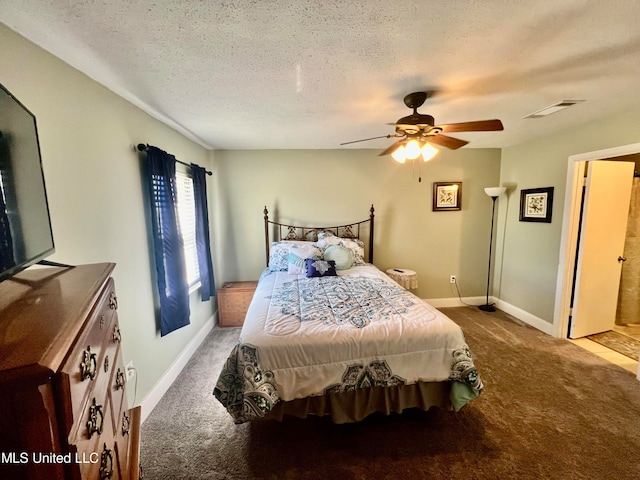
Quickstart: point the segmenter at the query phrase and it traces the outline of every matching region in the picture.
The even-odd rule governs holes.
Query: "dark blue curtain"
[[[162,336],[189,324],[190,313],[185,263],[183,252],[183,241],[178,228],[176,200],[176,187],[175,183],[176,161],[175,157],[155,147],[149,146],[147,150],[147,171],[151,203],[151,212],[158,290],[160,302],[160,328]]]
[[[201,297],[202,301],[206,301],[215,295],[215,285],[210,248],[210,240],[208,214],[207,194],[206,183],[206,170],[195,164],[191,164],[192,177],[193,181],[194,197],[196,217],[196,244],[201,287]]]

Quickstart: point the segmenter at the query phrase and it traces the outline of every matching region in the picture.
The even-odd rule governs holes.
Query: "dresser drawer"
[[[117,361],[113,368],[112,376],[109,385],[111,400],[110,404],[112,409],[112,414],[113,422],[112,429],[116,435],[123,425],[121,419],[123,410],[126,406],[126,374],[121,355],[117,355]]]
[[[104,444],[107,444],[107,449],[113,448],[114,438],[111,428],[112,424],[111,409],[108,403],[108,398],[98,399],[92,397],[88,403],[80,424],[75,436],[69,444],[71,450],[76,452],[76,458],[83,460],[72,467],[73,471],[79,470],[81,478],[100,478],[97,474],[99,468],[100,460],[99,455],[101,455],[104,449]],[[93,431],[89,434],[90,429]]]
[[[139,454],[141,418],[141,407],[139,406],[128,410],[124,410],[121,414],[121,420],[115,436],[115,447],[119,461],[121,478],[126,478],[137,479],[140,473]]]
[[[67,410],[65,417],[67,429],[71,430],[81,417],[84,409],[91,395],[102,397],[106,392],[114,361],[119,340],[119,333],[116,313],[117,303],[112,279],[107,284],[96,307],[90,316],[78,340],[68,356],[59,376],[59,381],[62,392],[68,397]],[[118,342],[113,340],[117,334]],[[98,388],[101,393],[94,393]]]

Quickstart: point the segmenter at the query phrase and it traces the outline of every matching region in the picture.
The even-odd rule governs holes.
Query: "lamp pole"
[[[489,295],[491,272],[492,247],[493,239],[494,222],[495,214],[495,208],[497,197],[507,189],[503,187],[496,187],[492,188],[486,188],[485,191],[492,200],[492,210],[491,225],[489,249],[488,271],[487,275],[486,298],[486,303],[478,307],[480,310],[488,312],[495,312],[496,310],[494,305],[489,303]]]

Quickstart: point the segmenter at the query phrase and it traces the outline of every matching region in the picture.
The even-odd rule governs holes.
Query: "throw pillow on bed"
[[[280,271],[287,271],[287,257],[290,249],[290,245],[282,242],[272,242],[269,253],[269,258],[268,269],[273,272]]]
[[[352,251],[354,255],[354,265],[365,265],[366,263],[364,257],[364,243],[359,239],[353,239],[343,238],[341,244]]]
[[[284,240],[277,242],[272,242],[269,255],[268,269],[273,272],[282,271],[287,271],[289,266],[289,254],[293,251],[304,260],[306,258],[315,258],[321,256],[321,251],[313,242]],[[304,274],[306,270],[303,261],[302,263],[303,268],[300,273]]]
[[[322,232],[318,234],[318,239],[317,244],[321,249],[325,250],[331,246],[339,245],[347,248],[353,252],[353,265],[365,265],[366,263],[364,259],[364,244],[360,239],[354,238],[345,238],[339,237],[330,232]]]
[[[288,273],[292,275],[305,275],[307,270],[305,261],[307,258],[312,259],[320,259],[322,253],[320,249],[314,245],[291,244],[287,257]]]
[[[310,278],[313,277],[337,276],[335,261],[331,260],[322,260],[306,259],[306,277]]]
[[[354,255],[351,249],[338,245],[332,245],[327,247],[323,255],[324,260],[331,260],[335,261],[336,270],[345,270],[351,268],[354,262]]]

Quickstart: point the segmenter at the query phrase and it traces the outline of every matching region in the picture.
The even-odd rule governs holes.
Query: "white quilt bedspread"
[[[460,327],[439,311],[400,286],[371,264],[339,272],[337,277],[308,278],[283,272],[264,272],[257,288],[240,335],[240,342],[231,354],[214,390],[215,394],[239,423],[262,415],[278,401],[375,386],[385,386],[449,380],[464,383],[479,393],[482,387]]]

